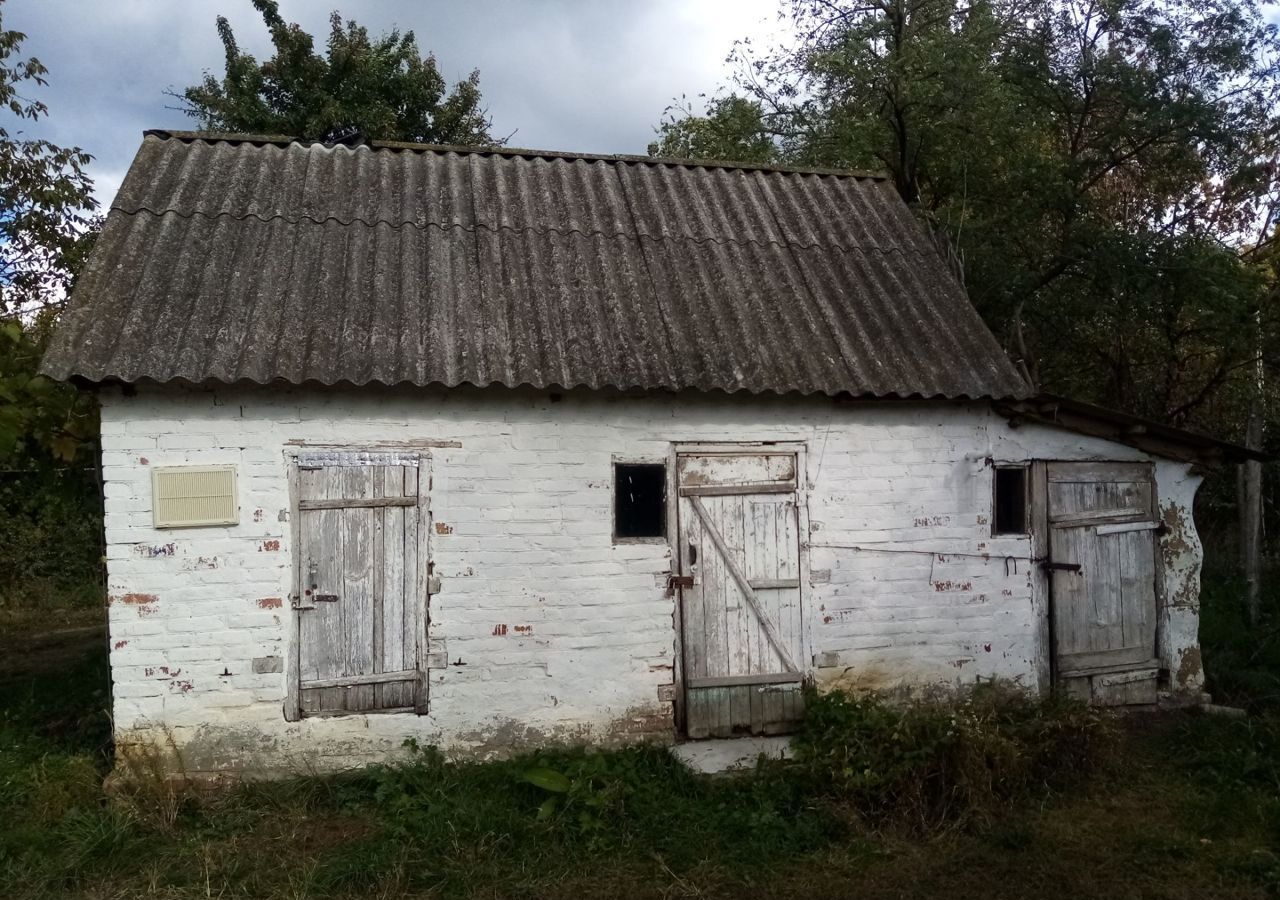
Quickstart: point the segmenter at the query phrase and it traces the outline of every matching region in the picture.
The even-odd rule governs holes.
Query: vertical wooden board
[[[419,585],[419,529],[425,527],[419,520],[419,508],[411,507],[404,510],[402,525],[401,553],[403,561],[404,576],[401,586],[402,593],[401,658],[406,668],[418,668],[422,663],[417,648],[420,640],[425,647],[427,636],[423,622],[423,634],[417,634],[420,612],[425,610],[427,599],[427,587],[425,583]],[[420,483],[419,468],[405,467],[402,488],[405,497],[417,497]]]
[[[784,708],[782,695],[777,685],[770,685],[762,687],[763,705],[764,733],[769,734],[777,733],[781,730],[785,730],[786,719],[784,713]]]
[[[745,560],[744,571],[749,579],[756,580],[773,577],[768,572],[767,549],[772,540],[771,530],[766,511],[758,502],[749,499],[744,502],[745,530],[744,536]],[[744,623],[744,637],[748,660],[745,672],[759,672],[766,671],[769,649],[767,645],[767,635],[754,615],[748,615]]]
[[[1115,536],[1099,536],[1090,528],[1090,539],[1098,549],[1103,565],[1109,566],[1109,570],[1105,574],[1105,582],[1107,587],[1108,607],[1105,617],[1099,620],[1105,622],[1103,629],[1105,635],[1101,649],[1111,649],[1124,647],[1124,625],[1125,571],[1128,566],[1126,542],[1107,539]]]
[[[747,685],[729,687],[725,688],[725,707],[729,712],[728,729],[731,734],[738,734],[749,728],[750,720],[750,701],[747,692]]]
[[[753,617],[752,611],[736,582],[730,578],[726,578],[726,588],[725,645],[727,657],[727,675],[751,674],[749,643],[749,624]],[[745,556],[745,501],[742,496],[724,497],[725,503],[713,505],[722,507],[720,518],[722,525],[719,530],[729,551],[741,566]]]
[[[302,611],[299,623],[299,655],[300,675],[303,680],[340,677],[343,673],[344,659],[341,622],[341,602],[316,602],[317,594],[342,594],[341,570],[343,553],[341,519],[342,510],[300,510],[300,561],[302,601],[314,608]],[[300,499],[340,499],[342,488],[335,468],[305,469],[300,472]],[[310,691],[303,709],[309,712],[343,708],[343,694],[338,688]]]
[[[777,578],[796,581],[797,587],[779,590],[779,625],[794,660],[804,659],[804,641],[800,583],[801,579],[798,504],[794,498],[788,497],[778,504],[776,524],[778,556]]]
[[[705,620],[705,606],[709,589],[709,572],[706,559],[700,553],[695,564],[690,549],[702,546],[701,523],[691,508],[687,499],[680,499],[680,524],[679,547],[682,564],[682,571],[687,574],[696,573],[693,586],[681,590],[683,641],[686,678],[706,677],[709,673],[706,655]]]
[[[1054,670],[1054,617],[1050,579],[1046,572],[1033,564],[1031,577],[1036,599],[1036,645],[1035,660],[1040,695],[1045,696],[1052,690]],[[1032,461],[1029,472],[1029,502],[1033,557],[1051,557],[1048,512],[1048,491],[1046,462]]]
[[[711,724],[711,734],[716,737],[728,737],[732,735],[730,713],[730,695],[733,688],[718,687],[703,689],[706,695],[710,713],[709,720]]]
[[[282,710],[286,721],[295,722],[301,717],[302,707],[300,684],[299,620],[301,615],[297,599],[301,591],[301,575],[299,563],[302,547],[299,508],[299,471],[296,461],[291,461],[288,470],[289,518],[289,550],[291,558],[291,579],[290,606],[286,622],[287,638],[285,661],[285,680],[286,694]]]
[[[691,688],[687,692],[686,733],[689,738],[707,738],[710,734],[710,723],[708,719],[708,708],[704,690]]]
[[[321,691],[314,689],[307,689],[300,691],[300,706],[301,712],[305,715],[315,714],[321,710]]]
[[[382,570],[380,590],[381,608],[380,636],[381,644],[376,655],[380,671],[398,671],[414,667],[411,663],[407,663],[404,654],[405,585],[406,577],[404,550],[406,507],[389,507],[378,511],[382,522],[382,548],[377,561]],[[384,475],[383,491],[385,496],[404,497],[405,470],[409,467],[388,467]],[[384,686],[380,704],[388,708],[413,705],[404,701],[404,683]]]
[[[1078,590],[1070,572],[1055,570],[1050,574],[1054,607],[1054,638],[1056,650],[1059,655],[1077,652],[1075,635],[1077,631],[1076,619],[1080,614]],[[1053,527],[1051,558],[1058,563],[1079,563],[1078,554],[1075,550],[1072,539],[1075,529]]]
[[[374,668],[376,587],[374,581],[374,510],[366,507],[343,509],[343,580],[344,594],[341,601],[343,609],[344,642],[346,653],[345,675],[372,675]],[[374,466],[346,466],[342,470],[346,499],[361,499],[373,496]],[[346,710],[374,708],[373,685],[359,685],[348,689]]]
[[[407,531],[411,526],[414,538],[410,545],[413,549],[413,564],[409,571],[413,574],[406,583],[406,590],[412,592],[406,619],[412,623],[412,642],[406,640],[406,652],[414,661],[415,667],[420,673],[414,687],[414,707],[419,714],[426,714],[428,708],[429,682],[425,662],[429,647],[430,609],[430,580],[432,569],[430,550],[431,521],[430,490],[432,483],[429,456],[420,457],[420,466],[406,475],[406,490],[411,487],[416,492],[417,504],[413,509],[415,515],[411,523],[406,521]]]
[[[370,520],[372,535],[372,546],[369,560],[372,579],[372,647],[371,666],[374,673],[384,672],[385,635],[384,610],[386,581],[385,508],[370,509]],[[398,686],[374,685],[370,693],[371,709],[391,708],[389,700],[393,700]],[[384,497],[389,473],[398,474],[398,467],[372,467],[372,497]]]
[[[1150,532],[1130,532],[1111,536],[1119,542],[1123,550],[1124,567],[1122,585],[1122,602],[1123,630],[1121,635],[1122,647],[1149,646],[1153,657],[1155,652],[1156,609],[1155,588],[1155,558],[1154,535]]]
[[[779,553],[776,513],[777,504],[767,499],[753,499],[749,502],[759,523],[759,543],[751,549],[758,554],[756,578],[770,581],[778,579]],[[783,670],[779,657],[769,638],[766,628],[752,615],[757,656],[753,673],[771,673]],[[785,643],[787,640],[786,626],[781,613],[781,593],[775,589],[761,589],[756,592],[764,615],[768,616]]]
[[[706,676],[728,676],[728,652],[725,643],[725,627],[726,609],[730,593],[737,590],[729,583],[731,579],[720,555],[700,526],[698,546],[702,578],[703,647],[705,656]],[[706,505],[711,518],[712,527],[721,526],[718,514],[723,505],[715,503]]]
[[[763,694],[759,686],[753,686],[750,695],[749,701],[751,728],[752,734],[763,734],[765,727],[765,714]]]

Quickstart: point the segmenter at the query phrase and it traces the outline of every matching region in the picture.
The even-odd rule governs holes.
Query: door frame
[[[1150,459],[1052,459],[1031,459],[1028,484],[1029,523],[1034,557],[1037,561],[1048,559],[1051,552],[1048,493],[1048,471],[1050,466],[1064,464],[1121,465],[1145,467],[1151,488],[1151,497],[1148,512],[1153,521],[1159,522],[1159,489],[1155,463]],[[1035,578],[1044,603],[1043,615],[1038,616],[1037,653],[1037,671],[1041,695],[1045,697],[1057,688],[1058,670],[1058,651],[1054,625],[1053,581],[1050,572],[1037,566]],[[1153,654],[1156,659],[1163,659],[1160,649],[1164,636],[1160,613],[1164,603],[1164,574],[1158,531],[1153,535],[1155,619],[1156,627]]]
[[[414,597],[415,661],[420,677],[415,694],[415,715],[425,715],[428,707],[428,671],[431,577],[434,568],[430,555],[433,526],[431,503],[431,453],[424,449],[405,450],[402,446],[310,444],[286,447],[284,454],[287,471],[289,515],[290,588],[286,628],[284,719],[293,723],[302,719],[300,687],[300,610],[294,607],[302,589],[301,528],[299,475],[301,458],[311,454],[330,454],[349,458],[368,456],[367,465],[383,464],[388,456],[414,460],[418,469],[418,492],[416,505],[412,507],[418,513],[418,539]],[[344,715],[396,714],[392,711],[365,710],[349,712]]]
[[[730,442],[672,441],[667,456],[667,532],[672,576],[684,576],[680,551],[678,462],[683,455],[749,456],[791,454],[795,457],[798,553],[798,563],[800,572],[801,652],[796,662],[807,681],[811,677],[813,650],[813,624],[808,599],[812,591],[809,551],[810,523],[808,505],[810,489],[807,477],[806,457],[807,445],[801,441],[779,441],[757,440]],[[672,702],[676,734],[686,738],[686,697],[683,628],[684,588],[674,587],[671,592],[673,596],[674,653]]]

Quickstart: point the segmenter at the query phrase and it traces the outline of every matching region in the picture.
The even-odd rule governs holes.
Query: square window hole
[[[616,463],[614,474],[614,539],[661,538],[666,537],[666,464]]]
[[[1023,467],[997,467],[995,471],[994,502],[994,534],[1027,534],[1027,469]]]

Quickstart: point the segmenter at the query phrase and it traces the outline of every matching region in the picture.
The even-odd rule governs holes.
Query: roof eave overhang
[[[1270,458],[1262,452],[1183,429],[1173,427],[1127,413],[1050,394],[1042,394],[1026,400],[1002,400],[993,402],[994,410],[1007,419],[1013,428],[1026,423],[1051,425],[1082,434],[1123,444],[1153,455],[1210,469],[1229,463],[1240,463],[1252,460],[1266,461]]]

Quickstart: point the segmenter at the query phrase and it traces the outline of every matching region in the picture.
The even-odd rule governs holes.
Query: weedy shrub
[[[812,790],[857,818],[874,826],[896,822],[926,832],[978,815],[986,815],[1030,795],[1051,791],[1110,762],[1118,742],[1117,730],[1107,714],[1064,699],[1037,700],[1020,691],[996,685],[981,685],[957,701],[891,704],[876,696],[856,696],[840,692],[810,693],[805,721],[795,741],[799,768]]]
[[[1206,787],[1231,791],[1261,789],[1280,802],[1280,713],[1269,713],[1264,715],[1235,719],[1227,719],[1203,714],[1188,718],[1171,736],[1167,743],[1168,757]]]
[[[171,732],[165,729],[161,743],[139,742],[116,746],[117,773],[113,778],[113,798],[136,818],[149,824],[162,827],[172,827],[184,811],[193,808],[197,798],[194,786],[186,776],[181,753]]]

